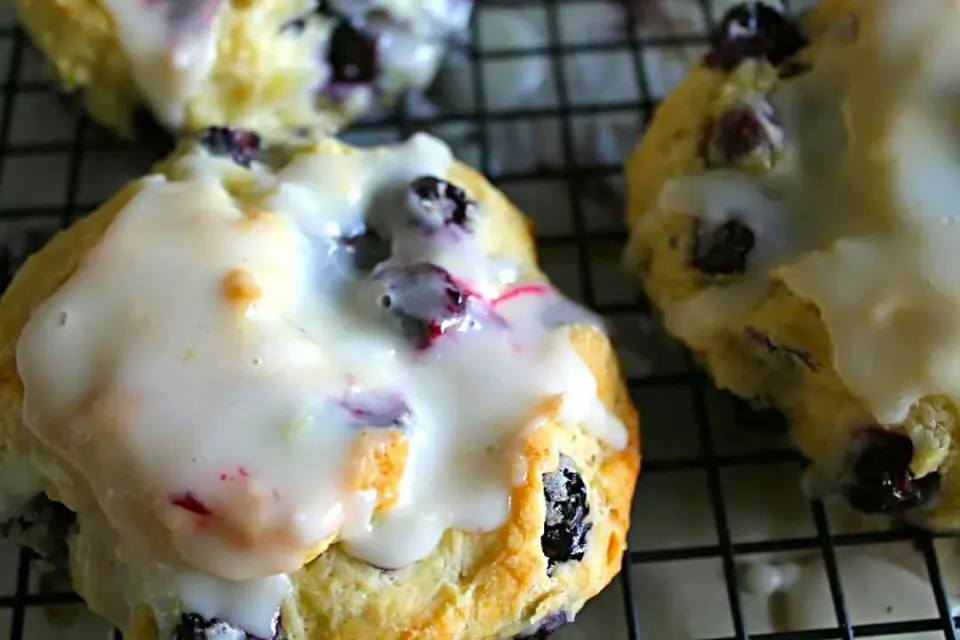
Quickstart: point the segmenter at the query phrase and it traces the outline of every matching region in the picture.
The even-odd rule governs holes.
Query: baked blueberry
[[[331,38],[327,59],[330,65],[332,74],[332,82],[342,84],[357,84],[372,83],[376,78],[379,66],[377,42],[374,37],[355,27],[346,20],[341,20],[337,24]]]
[[[544,640],[572,620],[566,611],[560,611],[549,614],[537,623],[536,629],[532,633],[516,636],[513,640]]]
[[[456,225],[466,230],[472,230],[476,215],[477,205],[462,189],[451,183],[433,176],[423,176],[413,181],[409,186],[410,206],[416,221],[430,230],[448,225]]]
[[[282,640],[284,634],[278,617],[274,625],[274,634],[269,638],[263,638],[249,634],[218,619],[207,619],[195,613],[182,613],[174,631],[173,640]]]
[[[794,21],[766,2],[759,0],[735,5],[726,12],[720,22],[720,26],[713,39],[713,48],[707,55],[705,60],[707,64],[725,71],[731,71],[748,58],[766,58],[771,64],[778,66],[794,56],[807,45],[807,40]]]
[[[755,244],[755,237],[752,231],[735,217],[717,226],[709,226],[699,221],[695,222],[694,227],[691,263],[695,269],[708,275],[727,275],[742,274],[746,269],[746,261]]]
[[[935,472],[917,479],[909,467],[915,449],[909,436],[874,427],[863,431],[859,451],[852,465],[851,476],[845,494],[851,506],[865,513],[899,514],[921,505],[934,496],[939,488],[940,476]]]
[[[232,161],[241,166],[248,167],[256,159],[261,149],[261,141],[259,135],[253,132],[245,131],[232,127],[209,127],[201,133],[199,139],[201,145],[212,155],[229,157]]]
[[[344,250],[349,257],[350,261],[355,269],[365,272],[373,270],[376,266],[390,257],[391,253],[391,244],[389,239],[375,229],[366,227],[349,235],[340,238],[339,242],[340,248]]]
[[[558,470],[543,475],[544,491],[547,512],[541,542],[541,547],[544,555],[548,560],[547,574],[551,576],[557,564],[582,560],[586,551],[588,533],[592,526],[587,520],[590,513],[585,483],[575,467],[575,463],[569,457],[561,455]]]
[[[468,312],[468,294],[458,285],[447,271],[436,265],[428,263],[387,267],[376,274],[374,279],[382,285],[382,293],[379,299],[380,305],[399,322],[401,332],[419,349],[426,349],[443,335],[468,328],[471,324]]]

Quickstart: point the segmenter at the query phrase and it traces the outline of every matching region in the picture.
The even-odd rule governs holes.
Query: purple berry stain
[[[187,493],[171,496],[169,502],[175,506],[200,516],[206,517],[212,515],[212,511],[191,493]]]
[[[351,422],[358,427],[397,428],[402,428],[409,424],[411,417],[411,410],[402,397],[396,393],[376,391],[351,391],[340,403],[347,413]]]

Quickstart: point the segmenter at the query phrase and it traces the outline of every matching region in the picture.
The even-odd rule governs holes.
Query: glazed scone
[[[327,138],[261,148],[252,134],[217,129],[183,143],[174,155],[53,240],[22,267],[0,303],[0,411],[3,436],[0,463],[9,528],[54,563],[67,557],[74,586],[91,607],[125,629],[128,638],[445,639],[514,638],[547,633],[572,618],[619,571],[639,462],[638,423],[610,344],[596,318],[555,291],[538,268],[527,222],[508,201],[478,174],[455,161],[446,145],[422,133],[397,146],[360,150]],[[40,535],[48,521],[69,535]]]
[[[157,123],[170,132],[196,131],[209,126],[233,125],[256,131],[262,136],[281,139],[291,132],[306,128],[321,131],[334,131],[374,108],[391,105],[408,89],[428,86],[451,39],[465,34],[473,0],[97,0],[17,0],[18,14],[29,36],[49,62],[55,76],[65,90],[78,93],[93,119],[126,136],[133,136],[148,123]]]
[[[841,493],[863,512],[892,514],[933,529],[960,527],[960,471],[957,467],[960,389],[960,272],[952,263],[960,257],[957,186],[960,182],[960,158],[954,145],[960,111],[960,6],[955,0],[831,0],[791,22],[771,3],[751,3],[728,12],[712,50],[660,107],[649,130],[627,163],[630,235],[624,265],[639,276],[669,330],[690,346],[720,386],[763,406],[777,406],[790,419],[793,443],[811,462],[811,489]]]

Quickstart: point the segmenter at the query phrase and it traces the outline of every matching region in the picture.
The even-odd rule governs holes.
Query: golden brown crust
[[[836,479],[846,470],[855,431],[876,424],[869,412],[846,388],[832,365],[832,341],[815,305],[795,295],[785,284],[773,279],[769,292],[743,319],[696,337],[683,338],[719,386],[761,406],[772,405],[782,410],[790,420],[792,441],[826,478]],[[750,95],[768,95],[780,81],[776,70],[763,60],[749,60],[730,74],[703,64],[695,67],[659,108],[647,132],[625,164],[628,198],[627,219],[632,231],[623,258],[625,268],[640,278],[653,305],[663,311],[709,287],[737,277],[705,275],[690,265],[695,218],[683,212],[661,210],[658,200],[664,185],[672,179],[702,171],[701,144],[708,125],[733,103]],[[916,517],[930,526],[952,528],[960,525],[960,474],[954,471],[959,425],[957,410],[942,398],[932,397],[921,400],[902,424],[888,427],[893,431],[910,435],[915,445],[910,469],[918,478],[938,469],[942,479],[939,501]],[[804,18],[808,34],[850,14],[854,0],[826,0]],[[798,59],[815,64],[818,51],[815,41]],[[677,334],[677,327],[665,313],[667,329]]]
[[[523,442],[524,480],[514,488],[509,522],[501,529],[480,535],[449,530],[431,555],[404,569],[387,572],[349,557],[336,544],[292,576],[296,592],[284,606],[283,621],[288,640],[420,639],[433,640],[508,638],[530,630],[529,624],[555,612],[575,613],[619,572],[629,524],[631,500],[640,463],[638,418],[621,376],[618,361],[607,338],[596,327],[578,326],[571,331],[572,344],[597,378],[599,398],[628,427],[629,445],[621,451],[612,451],[587,430],[558,422],[554,409]],[[32,310],[68,278],[86,251],[95,244],[122,207],[140,187],[133,182],[93,214],[59,235],[23,266],[0,303],[0,327],[4,340],[0,354],[0,413],[3,417],[3,446],[19,455],[31,455],[41,467],[45,466],[32,449],[19,415],[23,389],[17,376],[15,357],[16,338]],[[561,454],[573,460],[588,492],[591,528],[583,560],[558,564],[549,576],[541,542],[546,515],[543,475],[557,470]],[[456,163],[446,176],[479,202],[486,215],[477,230],[479,241],[489,253],[510,258],[531,278],[540,276],[527,221],[507,199],[474,170]],[[137,610],[125,636],[135,640],[153,640],[158,634],[152,612],[144,606]],[[93,574],[110,570],[102,566],[76,574],[74,581],[81,595],[97,590]],[[319,145],[339,153],[352,153],[350,148],[328,139]],[[174,171],[170,162],[159,165],[161,170]]]

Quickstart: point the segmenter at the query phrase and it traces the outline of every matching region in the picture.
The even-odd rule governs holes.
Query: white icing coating
[[[748,260],[746,282],[778,277],[799,295],[815,303],[832,339],[834,365],[844,382],[882,424],[902,422],[911,406],[925,396],[944,394],[960,405],[960,281],[956,276],[960,257],[960,160],[955,143],[960,74],[960,5],[953,0],[877,0],[858,4],[858,38],[828,39],[819,43],[813,71],[788,83],[774,99],[790,150],[773,174],[759,180],[723,170],[682,179],[665,190],[663,208],[699,215],[708,225],[737,217],[756,233],[756,245]],[[712,288],[687,307],[719,317],[732,303],[725,288]],[[686,318],[686,325],[703,325],[697,318]]]
[[[192,612],[221,617],[265,637],[271,613],[290,587],[283,574],[297,569],[333,540],[344,541],[347,552],[383,567],[401,567],[428,555],[447,528],[476,532],[497,529],[507,517],[523,439],[554,411],[569,425],[582,425],[615,449],[627,446],[626,428],[597,398],[597,380],[572,348],[567,327],[552,328],[548,311],[564,300],[544,282],[518,283],[518,267],[487,257],[470,233],[449,225],[431,233],[414,224],[404,194],[410,180],[422,175],[446,176],[452,160],[449,149],[431,137],[418,135],[398,146],[338,155],[322,150],[297,157],[274,175],[258,166],[257,195],[234,200],[215,175],[230,161],[197,154],[178,161],[195,178],[175,182],[151,175],[61,289],[38,308],[19,338],[16,361],[24,387],[24,419],[39,442],[54,454],[62,496],[82,512],[93,513],[116,540],[109,546],[136,584],[148,584],[150,594],[175,594]],[[443,289],[424,276],[420,288],[399,289],[402,271],[425,261],[444,268],[463,290],[470,312],[424,349],[416,349],[382,309],[430,304]],[[339,240],[361,226],[365,218],[392,238],[392,255],[366,278],[347,266]]]
[[[172,128],[178,128],[183,121],[185,104],[203,84],[215,62],[218,19],[224,4],[224,0],[191,0],[187,2],[171,2],[167,0],[104,0],[104,5],[113,19],[119,44],[126,53],[134,79],[159,121]]]

